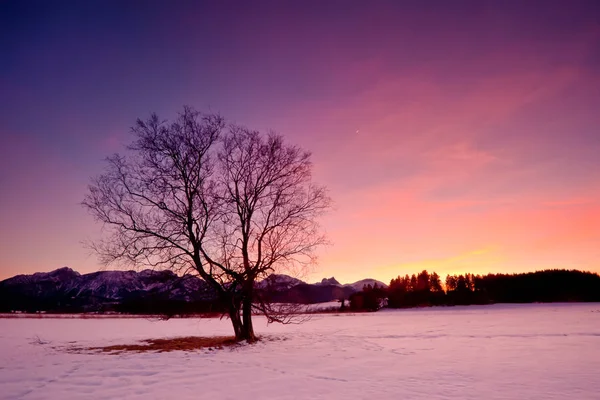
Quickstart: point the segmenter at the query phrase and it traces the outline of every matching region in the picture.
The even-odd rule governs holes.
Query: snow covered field
[[[0,399],[363,399],[600,399],[598,375],[600,368],[600,304],[591,304],[503,305],[380,311],[372,314],[318,315],[302,325],[268,325],[257,318],[256,331],[269,339],[255,345],[215,351],[125,354],[74,354],[64,351],[66,347],[133,343],[138,339],[196,335],[231,335],[229,320],[207,319],[178,319],[166,321],[139,319],[0,319]]]

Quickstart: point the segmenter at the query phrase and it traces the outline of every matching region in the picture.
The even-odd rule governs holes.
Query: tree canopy
[[[274,133],[263,134],[239,125],[227,125],[220,115],[202,114],[186,106],[173,122],[163,121],[155,113],[145,120],[138,119],[132,130],[134,140],[125,153],[108,157],[106,171],[93,179],[83,204],[107,229],[108,236],[92,245],[104,263],[122,262],[128,265],[140,265],[175,270],[184,273],[195,272],[215,289],[227,309],[237,338],[253,341],[252,312],[259,310],[271,321],[286,322],[289,311],[275,307],[262,299],[255,290],[255,282],[276,271],[301,268],[315,261],[315,249],[326,242],[317,222],[318,217],[328,210],[331,202],[325,187],[312,183],[311,154],[297,147],[287,144],[282,136]]]

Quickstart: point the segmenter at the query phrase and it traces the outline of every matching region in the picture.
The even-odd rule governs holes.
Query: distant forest
[[[350,298],[350,309],[374,311],[385,305],[391,308],[403,308],[425,306],[440,306],[505,303],[562,302],[600,302],[600,276],[595,273],[572,270],[547,270],[529,273],[475,275],[470,273],[459,275],[448,275],[443,283],[438,273],[425,271],[418,274],[399,276],[391,281],[388,288],[365,286],[362,291],[354,294]]]

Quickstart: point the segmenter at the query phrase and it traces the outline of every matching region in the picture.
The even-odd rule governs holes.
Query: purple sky
[[[320,265],[308,279],[335,275],[341,281],[353,281],[367,276],[383,280],[428,268],[439,273],[525,271],[547,268],[576,268],[600,272],[600,1],[482,1],[304,1],[300,2],[2,1],[0,9],[0,279],[16,274],[50,270],[66,265],[85,273],[101,268],[80,242],[100,235],[100,229],[79,205],[90,177],[101,172],[104,157],[123,148],[134,120],[153,112],[170,119],[185,103],[201,110],[219,112],[229,120],[262,130],[273,129],[313,152],[316,180],[329,187],[337,208],[323,221],[333,245],[322,251]]]

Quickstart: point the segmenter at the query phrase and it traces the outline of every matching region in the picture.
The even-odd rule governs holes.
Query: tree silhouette
[[[422,271],[422,272],[418,274],[417,279],[417,285],[416,290],[418,291],[429,292],[430,290],[430,280],[429,273],[425,270]]]
[[[354,293],[350,296],[350,308],[354,310],[378,311],[383,305],[383,301],[387,296],[386,290],[375,283],[372,287],[370,284],[364,285],[362,291]]]
[[[430,276],[430,280],[429,284],[431,289],[431,291],[439,293],[444,291],[443,290],[440,277],[436,272],[433,272]]]
[[[106,172],[93,180],[83,204],[109,231],[109,237],[92,245],[104,263],[116,262],[170,269],[182,272],[194,271],[217,292],[221,303],[228,311],[237,340],[255,341],[251,311],[257,310],[265,314],[270,321],[288,322],[291,309],[274,306],[254,290],[255,282],[282,268],[300,268],[314,261],[314,249],[326,241],[319,232],[316,218],[329,208],[330,202],[325,189],[312,183],[310,154],[297,147],[286,144],[281,136],[274,134],[265,135],[239,126],[226,127],[224,119],[217,115],[203,115],[186,106],[176,120],[170,123],[160,120],[155,113],[147,120],[138,120],[132,131],[135,139],[127,154],[109,157]]]
[[[417,276],[398,277],[391,280],[388,290],[388,306],[395,308],[434,305],[457,305],[522,302],[585,301],[600,301],[600,276],[594,273],[571,270],[546,270],[532,273],[514,274],[490,274],[483,276],[469,273],[457,275],[447,275],[445,281],[445,292],[442,287],[438,273],[429,273],[429,291],[424,285],[424,281],[427,271],[423,271]]]
[[[445,282],[446,291],[452,291],[456,290],[457,286],[457,281],[456,277],[451,275],[447,275]]]

